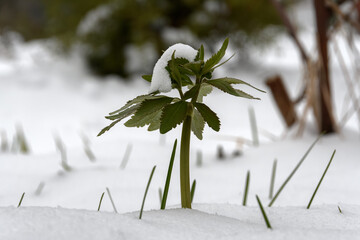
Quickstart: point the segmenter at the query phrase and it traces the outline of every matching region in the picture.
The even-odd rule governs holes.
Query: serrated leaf
[[[248,86],[261,92],[266,93],[266,92],[258,88],[257,88],[250,84],[242,80],[234,78],[224,77],[225,78],[212,79],[215,80],[219,80],[224,81],[230,84],[243,84]]]
[[[260,98],[253,97],[253,96],[247,93],[237,89],[235,89],[239,97],[250,99],[260,100]]]
[[[109,131],[112,127],[118,123],[123,119],[129,116],[135,112],[139,107],[140,105],[138,104],[126,109],[125,110],[121,112],[116,115],[108,116],[105,118],[112,120],[116,120],[109,125],[102,129],[97,136],[101,136],[103,134],[107,131]]]
[[[185,92],[184,96],[184,100],[186,100],[194,97],[197,92],[199,91],[200,85],[198,84],[196,85],[191,88],[186,92]]]
[[[152,75],[142,75],[142,78],[147,81],[150,82],[152,81]]]
[[[146,99],[153,99],[161,97],[164,97],[162,96],[155,96],[152,94],[145,94],[147,95],[143,95],[137,96],[137,97],[133,99],[128,101],[124,106],[119,109],[114,111],[110,113],[109,114],[109,115],[113,115],[118,113],[133,105],[140,103]]]
[[[109,125],[101,130],[97,136],[101,136],[103,134],[107,131],[108,131],[116,124],[122,120],[123,119],[119,119],[115,121],[114,121]]]
[[[235,96],[239,96],[239,95],[235,89],[231,86],[231,84],[225,81],[218,79],[214,79],[216,80],[206,80],[206,84],[207,83],[227,93]]]
[[[195,61],[204,60],[204,47],[202,44],[201,47],[199,49],[195,58]]]
[[[173,128],[174,128],[179,124],[185,119],[187,113],[188,103],[184,101],[180,101],[173,104],[164,107],[161,118],[160,131],[163,134],[169,131]]]
[[[172,55],[172,58],[170,62],[169,61],[170,74],[173,80],[175,80],[175,81],[178,85],[179,86],[181,87],[182,78],[178,68],[177,69],[177,64],[175,62],[175,50]]]
[[[161,119],[162,111],[158,111],[156,115],[156,117],[155,115],[147,130],[150,131],[158,130],[160,127],[160,123]]]
[[[198,61],[190,62],[186,64],[182,65],[186,68],[192,71],[193,73],[193,75],[199,74],[201,70],[201,66],[203,65],[203,61],[201,60]]]
[[[191,125],[191,129],[195,136],[200,140],[204,139],[203,138],[203,131],[205,124],[205,123],[204,119],[200,113],[197,109],[194,109],[194,113]]]
[[[150,124],[153,120],[155,116],[158,111],[162,110],[162,108],[170,103],[173,99],[174,98],[166,97],[161,97],[163,98],[151,99],[147,99],[143,101],[140,105],[140,106],[136,111],[132,118],[125,123],[125,126],[130,127],[142,127],[147,124]]]
[[[220,130],[220,121],[215,112],[214,112],[206,105],[202,103],[194,103],[194,105],[196,108],[200,113],[203,118],[208,125],[208,126],[212,128],[213,130],[218,131]]]
[[[233,55],[228,58],[228,59],[221,63],[213,67],[212,70],[213,70],[223,65],[229,61],[229,60],[235,56],[235,52]]]
[[[211,93],[213,89],[213,87],[211,85],[204,83],[202,84],[201,85],[201,86],[197,100],[197,102],[203,102],[203,97],[204,97]]]
[[[161,115],[161,108],[160,110],[144,116],[142,117],[135,117],[135,115],[124,124],[127,127],[143,127],[146,125],[152,124],[151,123],[156,121],[156,118],[160,112]]]
[[[211,70],[216,64],[218,64],[225,54],[228,44],[229,40],[230,39],[226,38],[223,43],[221,47],[218,52],[214,54],[211,58],[206,61],[204,66],[202,70],[202,74],[205,74]]]
[[[114,115],[110,115],[105,117],[106,119],[113,120],[120,119],[120,120],[125,118],[129,116],[137,110],[140,106],[140,104],[137,104],[125,109],[122,111]]]

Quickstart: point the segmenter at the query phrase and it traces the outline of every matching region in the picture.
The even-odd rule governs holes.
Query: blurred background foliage
[[[151,46],[155,53],[153,58],[144,69],[152,66],[158,55],[170,45],[179,41],[198,47],[200,41],[205,43],[210,47],[230,35],[233,44],[240,48],[249,43],[262,44],[272,39],[281,29],[281,22],[271,4],[266,0],[179,0],[175,1],[167,0],[62,0],[0,0],[0,34],[12,31],[19,32],[25,40],[52,38],[58,39],[64,50],[71,50],[73,45],[82,46],[87,64],[93,72],[100,75],[115,74],[125,78],[130,74],[128,51],[129,47]],[[288,7],[298,1],[283,0],[284,6]]]

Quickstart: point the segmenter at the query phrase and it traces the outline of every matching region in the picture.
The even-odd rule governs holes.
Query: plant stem
[[[191,114],[188,114],[185,119],[183,123],[182,134],[181,138],[180,161],[180,178],[181,198],[181,202],[182,208],[191,208],[191,196],[190,187],[189,160],[190,146],[190,142],[191,126],[192,118]]]

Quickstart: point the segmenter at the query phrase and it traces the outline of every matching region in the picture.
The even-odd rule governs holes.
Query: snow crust
[[[303,207],[280,207],[266,208],[273,230],[267,229],[258,207],[245,207],[237,205],[223,204],[199,204],[194,206],[195,210],[183,209],[176,209],[149,211],[144,212],[142,220],[138,219],[139,212],[120,214],[82,210],[77,210],[60,208],[36,207],[26,207],[16,208],[12,207],[0,208],[0,222],[1,226],[0,239],[15,240],[25,239],[30,240],[61,240],[84,239],[89,240],[142,239],[171,240],[194,239],[198,240],[239,239],[283,240],[288,239],[296,240],[305,239],[322,239],[326,240],[339,239],[358,239],[360,234],[360,207],[355,205],[342,205],[343,214],[339,212],[336,205],[325,205],[308,210]]]
[[[153,71],[152,80],[149,92],[151,93],[158,90],[161,92],[167,92],[171,91],[171,80],[170,76],[168,72],[165,68],[167,66],[168,62],[171,58],[174,51],[175,51],[175,58],[184,58],[190,61],[194,60],[197,54],[197,50],[188,45],[180,43],[178,43],[169,47],[162,55],[158,60],[155,65]]]

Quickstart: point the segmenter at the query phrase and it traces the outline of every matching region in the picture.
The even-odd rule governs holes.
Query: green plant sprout
[[[144,75],[143,78],[151,83],[149,94],[141,95],[129,101],[121,108],[109,114],[106,118],[113,121],[110,125],[101,130],[98,136],[103,134],[126,117],[131,117],[124,125],[128,127],[141,127],[148,126],[149,131],[159,130],[162,135],[176,127],[177,125],[182,124],[182,130],[180,148],[180,176],[181,204],[183,208],[191,208],[191,199],[189,169],[190,137],[192,131],[197,138],[202,140],[205,123],[211,128],[216,131],[220,131],[220,121],[217,115],[208,106],[203,103],[203,98],[212,92],[214,86],[224,92],[234,96],[250,99],[258,99],[240,90],[234,88],[232,84],[243,84],[251,87],[259,91],[263,91],[239,79],[227,77],[213,79],[213,74],[214,70],[229,61],[232,57],[221,63],[220,62],[224,56],[230,39],[226,38],[221,47],[213,56],[204,61],[204,48],[202,44],[198,51],[187,45],[181,44],[176,44],[168,48],[156,63],[152,75]],[[173,89],[178,91],[180,97],[172,97],[164,95],[160,95],[160,92],[166,93],[172,90]]]

